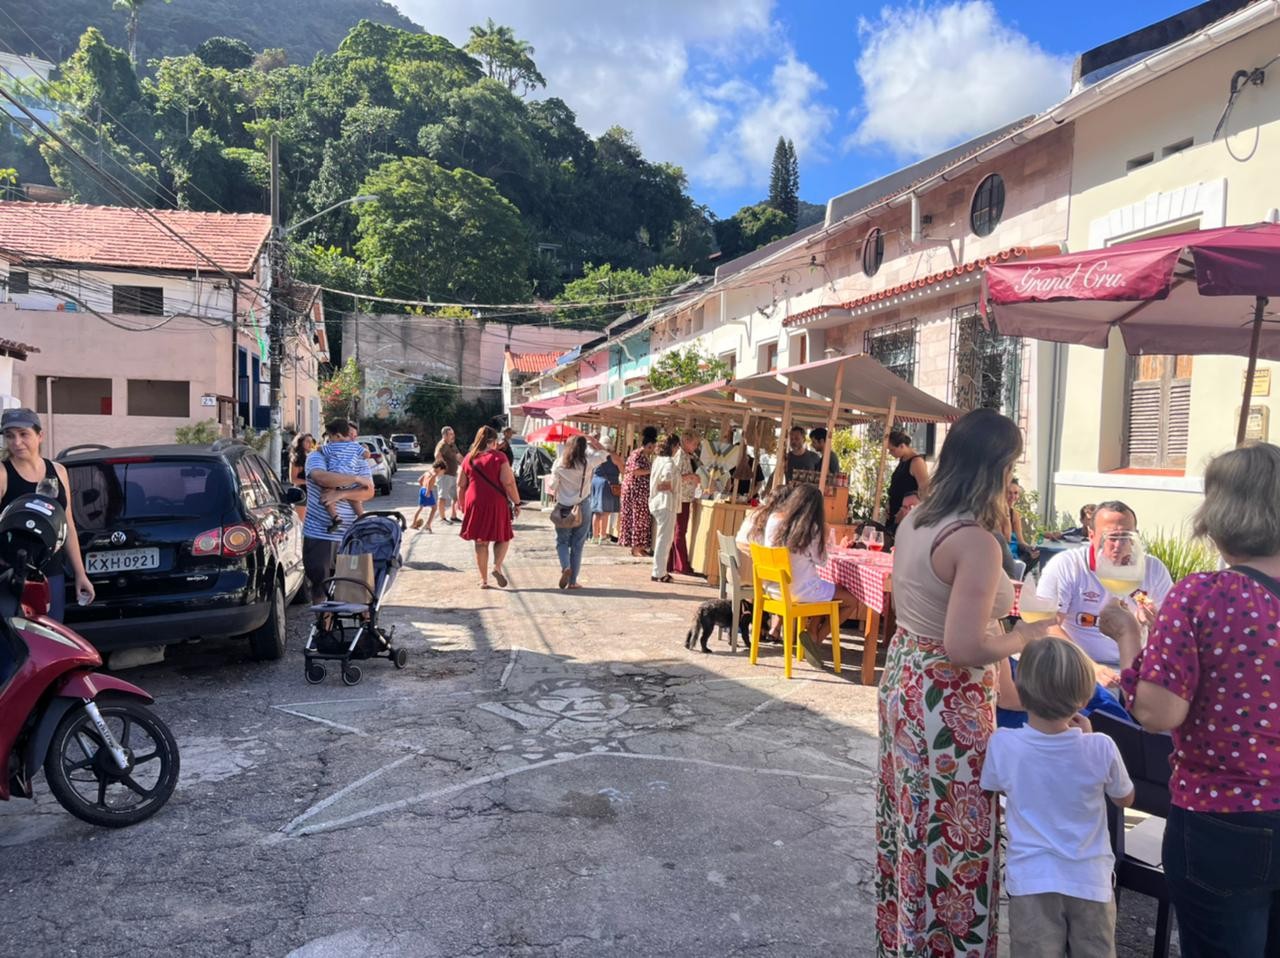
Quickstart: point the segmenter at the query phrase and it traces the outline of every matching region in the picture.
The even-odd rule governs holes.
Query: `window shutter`
[[[1188,445],[1189,423],[1191,400],[1191,387],[1190,380],[1171,382],[1169,394],[1169,409],[1166,448],[1166,460],[1168,465],[1174,467],[1185,467]]]
[[[1134,381],[1130,388],[1128,422],[1127,426],[1129,466],[1153,468],[1160,465],[1162,386],[1160,381]]]

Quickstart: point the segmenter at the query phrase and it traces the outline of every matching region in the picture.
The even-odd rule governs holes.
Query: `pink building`
[[[0,325],[6,336],[39,349],[12,370],[10,400],[34,408],[43,415],[49,453],[82,443],[122,445],[173,442],[175,428],[213,419],[227,435],[235,418],[259,430],[269,427],[267,343],[266,246],[271,221],[264,215],[207,213],[44,203],[0,202],[0,280],[3,284]],[[283,383],[284,427],[315,431],[319,428],[318,372],[328,357],[318,289],[294,286],[290,292]]]

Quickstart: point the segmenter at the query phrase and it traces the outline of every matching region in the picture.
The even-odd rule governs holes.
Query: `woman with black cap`
[[[65,467],[41,456],[42,428],[38,415],[28,408],[6,410],[0,418],[0,431],[3,435],[5,447],[4,467],[0,474],[0,512],[17,498],[39,492],[56,499],[66,512],[67,536],[65,548],[65,564],[75,576],[77,596],[82,605],[93,601],[95,593],[84,566],[70,505],[71,492]],[[65,610],[65,577],[62,573],[48,576],[50,595],[49,618],[61,621]]]

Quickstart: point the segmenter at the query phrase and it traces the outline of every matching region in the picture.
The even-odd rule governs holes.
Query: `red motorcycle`
[[[104,664],[95,648],[71,630],[47,617],[49,592],[42,575],[67,536],[65,514],[57,501],[32,494],[15,500],[0,515],[0,767],[8,771],[0,780],[0,800],[33,797],[32,779],[42,765],[52,794],[66,810],[85,821],[105,827],[124,827],[149,818],[168,801],[179,775],[179,747],[164,722],[142,704],[154,701],[145,691],[125,681],[93,671]]]

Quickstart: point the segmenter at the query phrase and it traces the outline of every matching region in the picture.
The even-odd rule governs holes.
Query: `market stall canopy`
[[[851,410],[870,416],[886,416],[892,406],[895,420],[926,422],[952,421],[962,415],[961,410],[919,389],[895,374],[869,355],[837,356],[777,371],[734,380],[732,388],[743,396],[774,396],[781,405],[789,388],[798,387],[810,395],[801,396],[792,390],[792,405],[827,405],[838,400],[841,410]]]
[[[571,394],[562,394],[547,399],[531,400],[511,408],[513,412],[518,412],[530,418],[548,418],[551,410],[567,406],[581,405],[580,401]]]
[[[1126,350],[1132,355],[1236,355],[1250,358],[1244,395],[1249,397],[1257,358],[1280,360],[1280,321],[1266,310],[1268,297],[1280,296],[1280,224],[1260,224],[1200,230],[1119,244],[1110,248],[986,268],[981,304],[1001,334],[1106,348],[1112,328],[1119,328]],[[1241,409],[1241,439],[1249,405],[1246,401]]]

